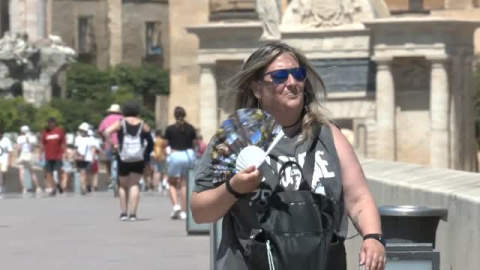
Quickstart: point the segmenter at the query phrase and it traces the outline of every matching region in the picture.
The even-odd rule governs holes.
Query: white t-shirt
[[[75,146],[77,150],[78,154],[85,156],[85,161],[90,162],[94,161],[93,160],[92,147],[98,149],[97,143],[95,139],[96,138],[85,136],[87,137],[78,136],[75,140]]]
[[[0,163],[8,163],[9,159],[9,153],[12,152],[12,144],[9,138],[3,137],[0,141]]]
[[[33,148],[33,147],[37,142],[36,137],[30,134],[25,134],[27,135],[20,135],[17,139],[17,143],[20,147],[20,155],[23,154],[29,154],[32,152]]]

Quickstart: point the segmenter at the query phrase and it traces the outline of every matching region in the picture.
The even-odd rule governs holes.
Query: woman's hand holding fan
[[[222,123],[214,138],[215,142],[212,153],[211,171],[213,175],[214,183],[221,183],[231,178],[238,172],[253,165],[256,169],[264,162],[268,154],[278,142],[283,135],[282,129],[269,114],[259,109],[248,108],[238,110]]]

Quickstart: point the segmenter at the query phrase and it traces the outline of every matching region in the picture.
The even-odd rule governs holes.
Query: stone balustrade
[[[419,165],[396,162],[392,162],[373,160],[363,160],[362,165],[367,178],[369,187],[373,194],[378,205],[407,205],[426,206],[444,208],[448,210],[448,217],[440,221],[436,234],[436,245],[435,249],[441,253],[440,257],[441,261],[440,269],[459,269],[472,270],[477,269],[480,264],[480,231],[479,227],[480,221],[480,174],[461,171],[433,168]],[[361,237],[356,237],[346,242],[348,261],[348,269],[357,269],[361,242]],[[350,223],[349,235],[356,235],[356,231]]]

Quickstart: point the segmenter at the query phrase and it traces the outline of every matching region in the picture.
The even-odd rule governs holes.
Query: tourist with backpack
[[[329,120],[320,95],[324,95],[324,84],[319,74],[304,54],[284,43],[274,42],[263,46],[253,53],[244,64],[242,70],[229,81],[227,88],[237,93],[236,108],[257,108],[266,111],[283,127],[280,139],[263,164],[257,168],[253,165],[237,173],[226,181],[217,174],[213,174],[212,157],[215,140],[211,142],[195,170],[195,186],[191,199],[192,216],[197,223],[212,223],[222,218],[222,238],[216,256],[216,269],[243,270],[251,269],[312,270],[346,270],[346,258],[344,242],[347,238],[348,216],[363,238],[360,254],[360,264],[371,270],[383,270],[386,264],[385,243],[382,234],[379,213],[359,162],[351,146],[340,130]]]
[[[140,111],[140,107],[136,102],[128,101],[122,106],[123,118],[106,129],[104,135],[108,143],[112,144],[110,134],[117,131],[118,141],[118,145],[112,145],[118,152],[119,196],[121,209],[120,220],[123,221],[129,220],[134,222],[137,218],[137,212],[140,196],[140,191],[139,182],[143,174],[145,166],[145,156],[150,154],[153,149],[153,139],[148,125],[139,117]]]

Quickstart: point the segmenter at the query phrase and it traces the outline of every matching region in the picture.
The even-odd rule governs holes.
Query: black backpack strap
[[[137,130],[137,135],[140,139],[141,146],[143,147],[144,145],[144,141],[142,137],[142,134],[144,125],[144,121],[141,121],[139,127],[138,132]]]
[[[312,183],[313,181],[313,173],[315,165],[315,152],[316,146],[319,140],[319,136],[322,129],[322,125],[321,127],[314,127],[313,137],[312,142],[307,152],[303,169],[303,172],[306,179],[312,179]]]

